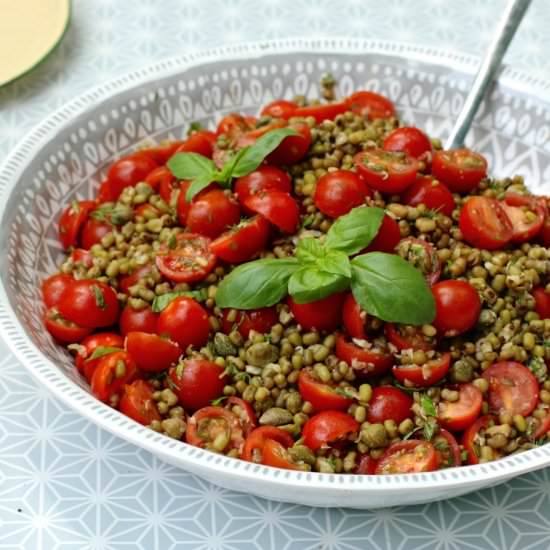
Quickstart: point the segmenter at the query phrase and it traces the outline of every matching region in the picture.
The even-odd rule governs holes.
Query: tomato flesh
[[[443,468],[460,466],[462,464],[462,460],[460,448],[456,439],[451,433],[444,429],[439,429],[438,433],[433,438],[431,441],[435,448],[438,462],[438,467]]]
[[[389,118],[395,116],[395,109],[393,104],[390,100],[383,96],[374,92],[368,91],[358,91],[349,96],[345,101],[349,110],[366,118],[373,120],[383,118]]]
[[[370,342],[365,339],[357,339],[361,345],[348,341],[344,335],[340,334],[337,338],[335,351],[338,358],[350,365],[359,376],[366,377],[376,376],[387,372],[391,367],[393,363],[393,357],[386,348],[382,348],[374,342]]]
[[[223,312],[222,329],[224,333],[228,334],[236,328],[245,339],[249,338],[250,331],[253,330],[261,334],[265,334],[270,332],[272,326],[278,322],[278,315],[275,307],[267,307],[254,310],[235,310],[225,309]],[[231,313],[233,311],[236,313]]]
[[[112,398],[121,394],[125,385],[130,383],[137,375],[137,368],[135,363],[128,353],[124,351],[121,351],[112,353],[101,358],[91,378],[91,389],[93,394],[100,400],[108,403]]]
[[[429,387],[443,379],[449,370],[451,361],[451,353],[442,353],[439,357],[432,359],[421,365],[410,364],[406,365],[393,365],[392,372],[396,379],[403,383],[408,383],[418,387]]]
[[[477,187],[480,181],[487,176],[487,162],[483,156],[470,150],[465,148],[443,151],[436,151],[433,156],[432,163],[432,173],[435,178],[445,184],[452,192],[461,193],[468,193]]]
[[[413,440],[407,440],[394,443],[390,445],[378,463],[375,473],[378,475],[384,475],[412,473],[427,472],[437,469],[438,463],[437,455],[434,447],[429,441]]]
[[[250,462],[263,463],[262,456],[264,447],[267,440],[273,440],[279,443],[285,448],[292,446],[294,442],[289,433],[279,428],[272,426],[262,426],[253,430],[246,439],[241,454],[241,458]]]
[[[309,401],[313,406],[316,411],[335,410],[346,411],[353,402],[352,398],[339,393],[337,387],[317,380],[313,376],[311,369],[305,369],[300,371],[298,379],[298,389],[304,401]]]
[[[480,445],[477,440],[480,430],[489,427],[494,421],[494,417],[487,415],[479,418],[466,429],[462,437],[462,444],[467,455],[467,462],[471,465],[478,464],[481,453],[480,450]]]
[[[384,140],[383,145],[384,150],[389,151],[402,151],[415,158],[431,163],[432,145],[430,140],[426,134],[417,128],[413,127],[402,127],[394,130],[388,134]]]
[[[44,323],[46,328],[55,340],[64,344],[69,344],[79,342],[87,336],[89,335],[92,329],[80,326],[62,317],[56,307],[52,307],[47,310],[44,316]]]
[[[286,100],[275,100],[267,105],[263,108],[260,114],[263,116],[268,116],[274,118],[282,118],[287,120],[293,116],[298,106],[295,102]]]
[[[253,195],[249,195],[244,201],[244,206],[250,211],[261,215],[283,232],[291,234],[295,232],[299,222],[299,209],[295,199],[288,193],[274,189],[267,191],[258,193]]]
[[[244,442],[244,434],[243,429],[238,417],[230,411],[218,406],[205,406],[194,413],[188,420],[186,435],[186,442],[190,444],[198,447],[210,449],[219,452],[226,452],[232,449],[236,449],[241,452]],[[221,448],[220,440],[225,442],[225,446]]]
[[[421,271],[429,285],[433,285],[439,280],[441,272],[441,263],[435,247],[430,243],[424,240],[410,237],[400,240],[396,247],[396,251],[401,257],[405,259],[415,267]]]
[[[469,427],[480,414],[483,398],[480,390],[472,384],[462,384],[459,388],[459,400],[454,402],[445,401],[439,402],[438,417],[441,426],[451,431],[461,431]]]
[[[134,420],[144,425],[149,425],[154,421],[160,421],[161,417],[156,404],[153,398],[153,390],[148,382],[141,380],[136,380],[131,384],[126,386],[120,401],[120,411]]]

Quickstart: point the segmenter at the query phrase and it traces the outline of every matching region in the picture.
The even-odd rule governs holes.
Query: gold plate
[[[62,38],[68,25],[70,17],[70,0],[0,0],[0,86],[9,82],[24,74],[33,68],[49,54],[58,44]]]

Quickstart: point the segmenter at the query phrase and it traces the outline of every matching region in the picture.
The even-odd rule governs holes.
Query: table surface
[[[123,550],[221,549],[326,550],[374,549],[379,550],[546,549],[550,548],[550,469],[529,474],[501,486],[443,502],[369,512],[343,509],[318,509],[278,503],[224,490],[165,464],[149,454],[91,425],[38,385],[0,341],[0,550]],[[486,46],[505,1],[386,0],[382,4],[374,0],[131,0],[76,0],[72,23],[63,44],[35,71],[0,90],[0,159],[6,155],[27,130],[68,100],[92,86],[165,57],[197,49],[242,41],[291,36],[346,36],[390,39],[436,46],[478,54]],[[507,62],[540,76],[550,75],[550,2],[535,0],[507,56]]]

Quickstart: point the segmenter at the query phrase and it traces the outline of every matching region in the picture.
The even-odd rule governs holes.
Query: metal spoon
[[[483,60],[477,73],[468,96],[445,145],[446,150],[461,147],[481,102],[501,65],[502,60],[529,5],[532,0],[511,0],[507,6],[496,33]]]

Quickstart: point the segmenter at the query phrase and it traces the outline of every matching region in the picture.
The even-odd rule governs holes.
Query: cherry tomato
[[[344,113],[349,109],[346,103],[335,103],[320,104],[318,105],[311,105],[297,108],[292,116],[308,118],[313,116],[318,124],[326,120],[334,120],[339,115]]]
[[[230,113],[221,119],[218,124],[216,134],[218,136],[222,134],[226,135],[231,141],[237,136],[246,132],[254,128],[256,120],[254,117],[244,117],[237,113]]]
[[[171,193],[177,180],[167,166],[158,166],[149,173],[144,180],[147,183],[152,187],[154,191],[159,193],[166,202],[170,202]]]
[[[191,298],[181,296],[174,299],[160,314],[158,321],[157,327],[159,335],[167,335],[174,341],[179,344],[182,350],[186,350],[189,345],[198,348],[206,344],[210,329],[207,312],[200,304]]]
[[[462,437],[462,444],[467,454],[467,460],[470,465],[478,464],[481,453],[480,443],[477,440],[480,430],[485,429],[495,422],[492,416],[487,415],[479,418],[466,429]]]
[[[320,300],[303,304],[298,304],[290,296],[287,302],[294,317],[304,330],[308,331],[314,329],[321,331],[333,331],[340,325],[342,317],[342,311],[345,295],[341,293],[336,293]]]
[[[250,211],[261,215],[274,225],[284,232],[292,234],[296,231],[299,221],[299,209],[295,199],[290,194],[277,190],[272,190],[265,192],[261,192],[251,195],[244,200],[244,206]]]
[[[150,306],[140,309],[135,309],[129,305],[126,305],[121,314],[119,320],[119,328],[121,333],[125,336],[130,332],[143,332],[153,334],[157,332],[158,314],[153,312]]]
[[[94,201],[73,201],[63,212],[59,220],[59,238],[64,248],[75,247],[77,244],[80,232],[83,225],[87,219],[90,212],[94,209],[96,205]]]
[[[394,194],[402,192],[415,182],[418,171],[420,167],[419,161],[413,157],[401,152],[386,151],[382,149],[373,148],[359,153],[354,157],[354,162],[360,175],[369,187],[384,193]]]
[[[235,396],[230,396],[225,403],[225,408],[230,411],[238,417],[242,425],[245,436],[248,436],[251,431],[257,427],[257,421],[255,413],[251,405],[242,399]]]
[[[145,264],[135,269],[131,274],[123,276],[119,278],[119,290],[124,293],[129,294],[129,288],[137,284],[141,279],[149,275],[153,269],[153,266],[150,264]]]
[[[443,468],[460,466],[462,463],[461,453],[460,448],[456,439],[451,433],[444,429],[440,429],[431,441],[436,451],[439,468]]]
[[[243,429],[238,417],[230,411],[218,406],[206,406],[196,411],[188,420],[186,432],[186,442],[192,445],[203,448],[215,450],[218,452],[227,452],[232,449],[236,449],[240,452],[244,444],[244,436]],[[214,441],[218,444],[222,438],[226,441],[225,447],[222,449],[214,447]]]
[[[371,252],[378,252],[393,253],[401,238],[401,234],[398,223],[389,215],[385,214],[378,232],[374,239],[371,242],[364,252],[366,253]]]
[[[240,263],[249,261],[262,251],[265,247],[268,240],[270,228],[269,222],[261,216],[256,216],[240,223],[224,233],[210,244],[210,248],[215,255],[220,259],[228,263]]]
[[[546,291],[544,287],[539,286],[532,289],[531,293],[535,300],[535,312],[539,315],[540,319],[550,319],[550,294]]]
[[[157,163],[153,159],[151,155],[144,152],[138,152],[122,158],[113,164],[109,170],[107,176],[113,197],[117,200],[124,188],[134,186],[138,183],[144,181],[149,174],[157,167]]]
[[[459,227],[465,240],[474,247],[490,250],[502,248],[508,244],[513,236],[513,229],[512,224],[501,204],[499,200],[478,196],[472,196],[467,199],[463,205],[460,214],[459,223]]]
[[[180,403],[185,409],[196,410],[210,405],[211,401],[220,397],[223,393],[224,386],[227,382],[227,378],[222,367],[211,361],[204,359],[186,359],[177,366],[169,368],[169,377],[172,383],[171,387],[178,397]]]
[[[89,359],[97,348],[117,348],[121,351],[124,345],[124,340],[119,334],[111,332],[104,332],[90,335],[85,338],[81,343],[75,358],[75,364],[80,373],[84,374],[87,380],[91,382],[91,377],[101,358]]]
[[[405,349],[409,349],[427,351],[433,350],[437,344],[437,339],[434,337],[429,337],[424,334],[420,327],[409,325],[386,323],[384,327],[385,334],[390,343],[400,351]]]
[[[81,266],[84,268],[88,269],[93,266],[93,254],[88,250],[81,248],[75,248],[71,253],[70,257],[73,262],[75,266]]]
[[[163,165],[174,155],[176,151],[183,143],[180,139],[175,141],[166,141],[154,147],[149,148],[145,150],[154,160],[158,165]]]
[[[435,448],[430,442],[419,440],[408,440],[393,443],[388,447],[379,461],[375,473],[378,475],[385,475],[427,472],[436,470],[438,465],[438,460]]]
[[[248,175],[240,177],[235,180],[234,191],[242,204],[250,195],[273,190],[277,190],[286,193],[291,193],[291,181],[289,175],[284,171],[274,166],[262,165]]]
[[[336,218],[348,213],[351,209],[365,203],[365,197],[370,196],[370,192],[357,174],[349,170],[338,170],[326,174],[317,181],[314,197],[315,206],[324,214],[333,218]]]
[[[83,225],[80,236],[80,245],[83,249],[88,250],[95,244],[100,243],[101,239],[107,234],[112,232],[114,228],[111,223],[97,220],[93,218],[88,218]]]
[[[220,189],[215,189],[206,193],[196,196],[190,206],[187,216],[186,223],[188,228],[191,232],[196,233],[212,238],[216,238],[230,226],[238,223],[240,219],[240,208],[236,201],[225,193]]]
[[[467,383],[459,386],[459,398],[456,402],[440,401],[438,412],[438,418],[441,426],[451,431],[462,431],[471,425],[480,414],[483,399],[481,391],[475,385]]]
[[[178,220],[181,226],[187,226],[187,219],[192,202],[187,200],[186,194],[192,182],[187,180],[180,182],[180,185],[176,208],[177,210]],[[209,186],[207,189],[211,188]]]
[[[157,373],[167,369],[172,365],[177,362],[182,352],[178,344],[155,334],[134,331],[136,332],[129,332],[126,338],[126,349],[136,363],[139,369],[148,372]]]
[[[496,413],[506,412],[512,415],[528,416],[536,407],[539,394],[539,383],[531,371],[521,363],[510,361],[502,361],[491,365],[481,374],[489,383],[489,390],[488,399],[491,409]]]
[[[294,114],[298,106],[294,101],[282,100],[276,100],[268,104],[263,108],[261,112],[261,116],[266,116],[274,118],[280,118],[288,120],[290,118],[297,115]]]
[[[390,100],[383,96],[374,92],[366,91],[357,91],[346,99],[345,102],[349,110],[362,116],[372,120],[377,119],[395,117],[395,109],[393,104]]]
[[[306,123],[297,123],[289,126],[297,131],[297,135],[290,136],[286,137],[276,149],[267,157],[267,161],[272,164],[281,165],[279,164],[291,165],[296,163],[301,160],[308,152],[312,140],[310,128]]]
[[[84,338],[89,335],[92,329],[80,326],[62,317],[56,307],[51,307],[46,312],[44,318],[45,327],[55,340],[63,344],[67,344],[79,342]]]
[[[429,285],[434,285],[439,279],[441,272],[441,263],[435,247],[430,243],[422,239],[417,239],[412,237],[408,237],[401,240],[397,245],[396,250],[399,255],[421,271]]]
[[[247,437],[241,454],[241,458],[247,461],[257,463],[263,463],[263,450],[267,440],[272,440],[277,442],[285,448],[292,446],[294,442],[290,434],[282,429],[272,426],[262,426],[253,430]]]
[[[361,345],[348,341],[343,335],[339,334],[337,338],[335,353],[339,359],[348,363],[357,374],[363,377],[377,376],[384,373],[390,369],[393,363],[393,357],[386,347],[382,348],[375,342],[370,342],[364,339],[360,339]]]
[[[419,129],[414,127],[402,127],[394,130],[387,135],[383,143],[383,149],[389,151],[404,152],[413,157],[423,161],[429,165],[431,163],[432,149],[432,145],[430,140],[426,134]]]
[[[223,314],[222,329],[224,333],[228,334],[236,328],[245,339],[247,339],[251,330],[263,334],[269,333],[272,326],[278,323],[278,316],[275,306],[252,310],[235,310],[227,309],[223,310]]]
[[[366,312],[362,309],[355,299],[352,293],[349,293],[346,297],[343,307],[343,324],[348,334],[353,338],[366,340],[368,338],[366,333],[365,326],[368,317]]]
[[[353,398],[340,394],[336,386],[321,382],[314,377],[311,369],[302,369],[299,374],[298,381],[298,385],[299,391],[304,401],[309,401],[313,406],[316,411],[335,410],[346,411],[353,402]]]
[[[368,422],[373,423],[382,423],[386,420],[392,420],[399,424],[404,420],[412,416],[411,408],[413,404],[413,400],[408,394],[401,390],[392,386],[380,386],[374,388],[372,394],[369,404],[367,415]]]
[[[111,190],[110,184],[108,180],[104,180],[100,185],[98,190],[97,197],[97,202],[101,204],[103,203],[116,201],[116,198]]]
[[[547,415],[541,419],[537,419],[537,426],[532,436],[532,439],[537,440],[546,437],[550,431],[550,413],[547,412]]]
[[[475,326],[478,320],[481,309],[481,302],[477,290],[470,284],[464,281],[456,280],[444,280],[432,286],[432,292],[435,300],[436,312],[436,316],[432,324],[442,335],[453,337],[468,331]]]
[[[340,411],[327,410],[318,413],[309,419],[307,421],[303,427],[302,434],[305,445],[314,451],[323,447],[348,438],[350,435],[359,430],[360,425],[352,416]]]
[[[45,305],[49,308],[57,305],[61,299],[68,287],[72,285],[75,280],[70,274],[58,273],[45,279],[42,284],[42,294]]]
[[[424,204],[429,209],[451,217],[456,204],[452,194],[448,188],[443,184],[429,176],[424,176],[416,180],[405,192],[402,198],[404,203],[411,206],[416,206],[420,204]]]
[[[200,130],[191,134],[176,150],[177,153],[184,152],[191,152],[199,154],[208,158],[212,158],[216,137],[215,133],[205,130]]]
[[[203,280],[214,268],[216,261],[216,257],[210,249],[210,239],[202,235],[191,233],[178,233],[175,238],[175,242],[171,243],[162,243],[157,253],[155,262],[158,269],[164,276],[170,280],[178,283],[183,282],[195,282]],[[175,245],[171,248],[170,244]]]
[[[292,458],[285,447],[280,443],[272,439],[266,439],[265,443],[262,450],[262,464],[269,466],[285,469],[294,470],[299,470],[298,466],[294,463]]]
[[[369,454],[365,454],[359,457],[359,462],[353,473],[357,475],[374,475],[377,467],[378,461],[370,456]]]
[[[500,203],[512,226],[512,236],[511,241],[517,243],[527,242],[531,240],[540,233],[546,218],[546,211],[535,202],[529,205],[514,206],[510,204],[514,199],[508,199],[504,202]]]
[[[130,383],[137,377],[137,368],[135,363],[131,356],[125,351],[119,351],[103,356],[100,360],[91,378],[91,390],[95,397],[102,401],[107,402],[111,401],[114,397],[121,394],[125,385]]]
[[[429,387],[440,381],[447,373],[450,367],[451,359],[451,354],[447,352],[428,360],[422,365],[411,364],[405,365],[393,365],[392,372],[396,379],[403,383],[410,383],[417,387]]]
[[[113,325],[117,322],[119,314],[119,305],[115,291],[108,285],[102,282],[91,279],[77,280],[69,287],[63,295],[58,305],[59,311],[63,317],[82,327],[90,328],[94,328]]]
[[[153,398],[153,390],[150,384],[143,380],[136,380],[130,384],[125,386],[123,394],[120,401],[120,411],[127,416],[140,423],[146,426],[150,425],[154,421],[160,421],[161,417],[154,399]]]
[[[435,178],[447,186],[451,192],[460,193],[469,193],[475,189],[481,180],[487,176],[487,162],[483,156],[466,148],[444,151],[440,150],[435,152],[432,159],[432,173]]]

